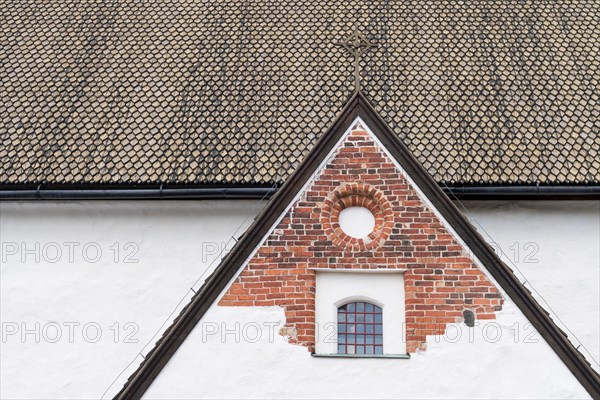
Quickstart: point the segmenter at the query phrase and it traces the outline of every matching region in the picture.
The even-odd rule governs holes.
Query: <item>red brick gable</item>
[[[352,131],[343,141],[325,167],[285,215],[255,254],[219,302],[220,306],[280,306],[285,309],[286,325],[297,333],[289,341],[306,346],[312,351],[315,343],[315,269],[404,269],[406,317],[406,340],[408,353],[425,348],[426,336],[444,334],[446,324],[461,320],[463,309],[473,310],[478,319],[493,319],[503,302],[499,291],[474,263],[467,253],[431,210],[421,199],[409,182],[367,132],[358,129]],[[367,239],[357,239],[346,236],[337,225],[337,217],[342,209],[354,205],[369,207],[376,219],[375,230]]]

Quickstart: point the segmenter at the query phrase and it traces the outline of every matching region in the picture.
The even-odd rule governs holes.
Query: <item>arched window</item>
[[[366,302],[351,302],[339,307],[337,312],[338,328],[338,354],[377,355],[383,354],[383,338],[382,309],[376,305]]]

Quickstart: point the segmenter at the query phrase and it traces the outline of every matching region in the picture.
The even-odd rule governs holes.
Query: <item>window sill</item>
[[[354,358],[352,359],[360,358],[389,359],[409,359],[411,358],[410,354],[393,354],[371,355],[367,355],[345,354],[321,354],[311,353],[311,356],[319,358]]]

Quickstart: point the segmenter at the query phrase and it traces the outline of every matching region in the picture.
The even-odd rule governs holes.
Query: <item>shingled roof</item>
[[[219,1],[52,0],[4,4],[0,21],[0,118],[0,185],[123,185],[140,184],[219,185],[268,185],[285,180],[339,114],[354,91],[351,54],[333,43],[347,39],[356,27],[378,46],[362,58],[362,91],[380,115],[438,183],[476,185],[539,184],[583,185],[600,183],[599,46],[599,0],[567,0],[544,2],[530,0],[416,1]]]

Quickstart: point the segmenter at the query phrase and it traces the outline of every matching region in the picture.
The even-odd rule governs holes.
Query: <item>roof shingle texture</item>
[[[337,1],[126,1],[13,0],[3,5],[0,20],[0,119],[0,184],[130,184],[134,183],[267,185],[285,180],[330,125],[354,91],[352,57],[346,50],[334,44],[348,38],[356,27],[378,46],[361,58],[363,92],[384,119],[437,181],[449,184],[587,184],[600,182],[599,30],[600,0],[516,1],[499,0]]]

